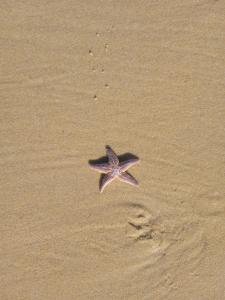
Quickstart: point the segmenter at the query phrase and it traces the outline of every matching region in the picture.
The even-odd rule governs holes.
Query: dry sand
[[[212,0],[138,1],[78,1],[10,0],[1,2],[0,34],[1,38],[0,57],[0,89],[1,93],[0,110],[0,194],[0,300],[84,300],[88,299],[111,300],[224,300],[225,290],[225,120],[225,91],[224,78],[225,56],[225,2]],[[130,152],[141,157],[141,164],[131,169],[131,173],[140,181],[140,187],[136,188],[120,182],[114,182],[100,195],[98,189],[99,175],[88,168],[88,160],[103,156],[106,143],[119,154]]]

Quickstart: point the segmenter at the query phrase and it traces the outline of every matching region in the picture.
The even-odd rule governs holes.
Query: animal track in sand
[[[91,46],[88,51],[90,58],[89,62],[93,66],[91,67],[92,73],[95,73],[93,78],[94,78],[93,83],[95,91],[92,96],[95,101],[99,99],[99,95],[98,88],[99,84],[98,84],[100,81],[102,86],[101,88],[103,98],[104,97],[105,91],[102,90],[103,86],[106,90],[110,88],[110,86],[108,82],[104,79],[105,76],[104,71],[105,73],[105,68],[103,64],[104,60],[104,56],[108,56],[110,48],[109,44],[107,43],[103,33],[101,33],[97,31],[95,34],[97,39],[96,47],[94,47],[94,51]],[[100,59],[100,64],[99,62]],[[104,73],[104,78],[103,76]]]

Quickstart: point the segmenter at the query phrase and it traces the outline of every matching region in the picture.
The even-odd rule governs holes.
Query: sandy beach
[[[109,0],[75,1],[12,0],[0,2],[0,165],[0,300],[219,300],[225,300],[225,83],[224,79],[225,61],[225,1],[184,0],[164,1]],[[140,183],[138,188],[116,180],[106,187],[103,193],[99,193],[99,174],[89,168],[88,162],[105,156],[105,145],[109,145],[120,155],[130,153],[139,157],[141,162],[129,170]]]

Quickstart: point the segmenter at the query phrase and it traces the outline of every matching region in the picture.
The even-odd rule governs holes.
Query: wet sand
[[[5,300],[62,300],[66,299],[161,300],[223,300],[225,292],[225,228],[224,224],[225,208],[225,148],[224,51],[225,5],[223,1],[61,1],[8,1],[1,4],[0,32],[1,36],[0,59],[0,164],[0,234],[1,238],[0,253],[0,299]],[[120,155],[131,153],[141,158],[141,163],[129,170],[141,182],[138,188],[116,181],[109,185],[101,195],[98,190],[99,175],[89,168],[88,160],[105,156],[105,145],[109,145]]]

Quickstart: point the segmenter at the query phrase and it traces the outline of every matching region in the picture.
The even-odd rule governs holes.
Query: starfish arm
[[[137,164],[140,160],[137,158],[132,158],[134,159],[130,159],[126,161],[120,163],[119,165],[122,172],[125,172],[126,171],[131,167]]]
[[[89,163],[90,168],[99,172],[102,173],[106,174],[107,173],[111,171],[111,168],[109,164],[107,163],[95,164]]]
[[[119,160],[117,156],[113,150],[108,146],[106,146],[106,153],[108,157],[109,160],[109,164],[113,165],[117,165],[119,164]]]
[[[105,188],[109,183],[115,179],[115,175],[114,177],[113,173],[110,173],[103,175],[102,179],[100,183],[100,192],[102,193]]]
[[[133,185],[137,186],[138,185],[138,181],[131,175],[126,172],[122,172],[124,173],[121,173],[118,177],[119,180],[127,183]]]

